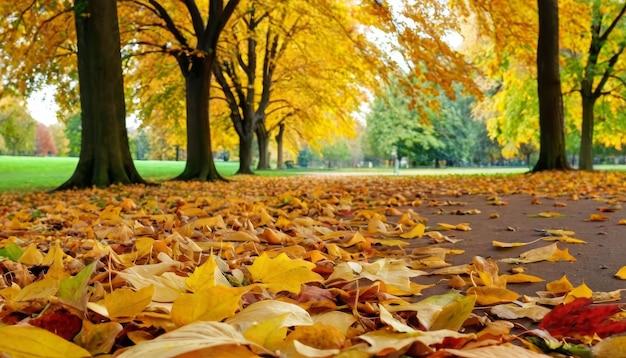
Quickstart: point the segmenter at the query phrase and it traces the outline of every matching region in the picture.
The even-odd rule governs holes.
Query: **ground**
[[[143,356],[171,348],[167,336],[173,333],[183,353],[195,345],[216,341],[210,332],[229,338],[222,345],[238,344],[241,349],[269,355],[295,349],[307,356],[324,356],[357,349],[367,356],[393,354],[425,355],[442,348],[495,347],[497,356],[510,353],[506,342],[520,338],[509,333],[510,326],[500,325],[496,342],[456,331],[470,322],[470,312],[497,320],[490,307],[513,301],[524,301],[544,290],[574,303],[591,296],[591,292],[577,289],[587,285],[603,308],[611,315],[626,285],[616,274],[626,265],[621,242],[626,232],[626,214],[620,207],[626,199],[626,173],[622,172],[570,172],[477,176],[339,176],[317,175],[283,178],[240,176],[228,182],[167,182],[159,186],[125,186],[53,193],[3,194],[0,198],[0,266],[0,320],[0,335],[11,335],[14,339],[0,341],[0,350],[17,353],[26,346],[36,354],[49,356],[50,346],[60,346],[79,355],[122,352]],[[564,339],[594,343],[593,332],[605,337],[626,332],[626,320],[609,321],[585,308],[585,300],[576,314],[554,315],[548,321]],[[586,324],[584,333],[560,318],[567,317],[601,317],[597,325]],[[507,276],[514,268],[541,281],[536,283],[511,283]],[[540,247],[550,251],[531,263],[509,263]],[[34,325],[55,333],[52,338],[31,331]],[[570,286],[548,287],[565,276]],[[438,303],[424,310],[421,301],[433,298]],[[532,328],[542,320],[517,322]],[[333,332],[333,345],[328,347],[328,328]],[[495,329],[482,322],[476,331]],[[59,324],[73,322],[61,335]],[[292,342],[296,339],[309,345],[305,349]],[[541,308],[544,316],[556,303]],[[451,281],[461,294],[451,293]],[[399,338],[409,342],[398,348]]]

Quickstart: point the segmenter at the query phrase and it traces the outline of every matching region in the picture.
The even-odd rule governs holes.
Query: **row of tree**
[[[613,0],[562,1],[560,10],[569,20],[563,28],[558,24],[559,8],[556,0],[496,2],[481,0],[454,2],[452,8],[440,1],[408,2],[394,8],[381,1],[343,2],[328,0],[303,1],[209,0],[202,9],[198,1],[167,2],[156,0],[78,0],[73,4],[56,0],[24,1],[0,5],[0,13],[5,20],[0,27],[5,92],[27,93],[45,84],[54,85],[64,118],[74,118],[80,104],[82,140],[78,168],[63,188],[143,181],[132,165],[125,120],[128,112],[163,140],[165,147],[185,148],[187,164],[180,180],[219,180],[211,152],[216,143],[226,147],[233,145],[229,127],[235,130],[240,160],[239,173],[250,173],[254,138],[257,144],[259,169],[269,167],[268,142],[274,136],[281,167],[284,143],[328,137],[328,133],[351,136],[357,133],[354,115],[369,93],[376,97],[366,131],[382,152],[392,147],[415,154],[415,163],[430,158],[460,160],[452,143],[483,127],[454,121],[470,117],[467,109],[475,97],[478,103],[472,117],[486,119],[489,135],[512,154],[524,151],[537,139],[541,150],[535,170],[568,168],[565,134],[573,128],[563,108],[560,70],[563,59],[576,82],[583,103],[580,150],[581,169],[589,169],[590,134],[593,139],[593,104],[600,98],[611,98],[610,113],[619,113],[618,99],[623,92],[620,56],[624,49],[624,4]],[[469,45],[456,50],[446,41],[450,33],[463,33]],[[568,34],[560,47],[559,30]],[[590,45],[588,51],[580,50],[581,43]],[[608,135],[614,146],[622,143]],[[75,95],[80,82],[80,96]]]

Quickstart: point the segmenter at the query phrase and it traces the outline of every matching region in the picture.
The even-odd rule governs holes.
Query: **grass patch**
[[[69,179],[77,166],[78,158],[56,157],[0,156],[0,192],[46,190],[54,189]],[[159,182],[176,177],[184,170],[185,162],[167,161],[145,161],[135,161],[135,166],[144,179],[154,182]],[[238,169],[238,162],[216,162],[217,169],[223,176],[232,176]]]
[[[16,191],[25,192],[39,190],[49,190],[57,187],[69,179],[75,169],[79,158],[55,157],[0,156],[0,192]],[[434,176],[518,174],[528,172],[528,168],[519,167],[459,168],[420,168],[400,169],[399,176]],[[275,169],[254,171],[261,176],[291,176],[307,174],[326,175],[393,175],[393,168],[293,168],[279,170]],[[135,161],[135,166],[143,178],[152,182],[161,182],[175,177],[184,171],[185,161],[148,161]],[[218,172],[225,177],[229,177],[235,174],[239,166],[239,162],[224,162],[215,162]],[[595,169],[613,171],[626,170],[626,165],[596,165]]]

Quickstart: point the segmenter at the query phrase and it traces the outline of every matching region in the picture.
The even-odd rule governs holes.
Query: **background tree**
[[[0,100],[0,133],[4,140],[4,145],[9,153],[13,155],[19,155],[32,154],[35,147],[35,134],[36,122],[30,115],[25,107],[23,102],[13,96],[6,96]]]
[[[65,125],[64,133],[66,138],[68,139],[68,156],[74,157],[78,157],[80,155],[81,141],[82,125],[82,121],[81,114],[77,113],[69,117]]]
[[[58,153],[57,148],[51,133],[48,127],[42,123],[37,122],[35,132],[35,146],[34,155],[40,156],[57,155]]]
[[[565,130],[559,59],[559,33],[558,0],[538,0],[539,27],[537,49],[537,77],[539,108],[540,138],[539,159],[533,168],[534,172],[543,170],[570,169],[565,150]]]
[[[626,4],[620,4],[610,1],[604,3],[599,0],[591,0],[591,9],[590,44],[586,56],[586,61],[582,72],[579,77],[582,112],[582,117],[579,170],[593,170],[593,145],[595,114],[595,104],[601,96],[619,93],[608,86],[614,81],[613,89],[619,86],[626,86],[626,74],[617,72],[619,60],[626,47],[626,25],[622,19],[626,11]],[[609,16],[612,9],[615,15]],[[609,42],[611,35],[614,40]]]
[[[103,187],[116,183],[127,184],[144,182],[135,168],[130,153],[126,128],[124,90],[120,52],[120,40],[117,16],[116,0],[78,0],[74,6],[78,51],[78,65],[82,118],[81,147],[79,160],[76,169],[68,181],[61,185],[58,189],[84,188],[94,185]]]
[[[138,57],[137,62],[151,54],[158,57],[168,53],[174,59],[184,79],[186,118],[187,148],[187,157],[185,169],[176,179],[181,180],[213,180],[221,178],[215,167],[211,151],[211,133],[209,123],[209,90],[219,36],[240,0],[212,0],[208,1],[206,15],[201,12],[198,2],[192,0],[172,4],[153,0],[146,1],[136,0],[130,2],[127,14],[130,27],[125,34],[126,41],[134,47],[137,53],[147,55]],[[172,63],[152,56],[148,60],[152,67],[152,77],[159,77],[172,72]],[[145,82],[151,79],[143,77],[143,82],[136,86],[147,88]]]

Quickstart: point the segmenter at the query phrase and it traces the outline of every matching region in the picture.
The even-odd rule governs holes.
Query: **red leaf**
[[[47,330],[67,340],[71,341],[74,336],[80,332],[82,325],[82,320],[77,316],[64,309],[61,309],[56,311],[47,311],[39,317],[28,322],[31,323],[30,324]]]
[[[544,318],[538,328],[546,330],[553,336],[558,339],[569,337],[577,338],[584,337],[590,337],[596,334],[602,338],[615,334],[626,332],[626,320],[622,319],[616,319],[612,316],[623,311],[618,304],[591,306],[592,302],[592,298],[579,298],[568,304],[557,306],[548,314]]]

